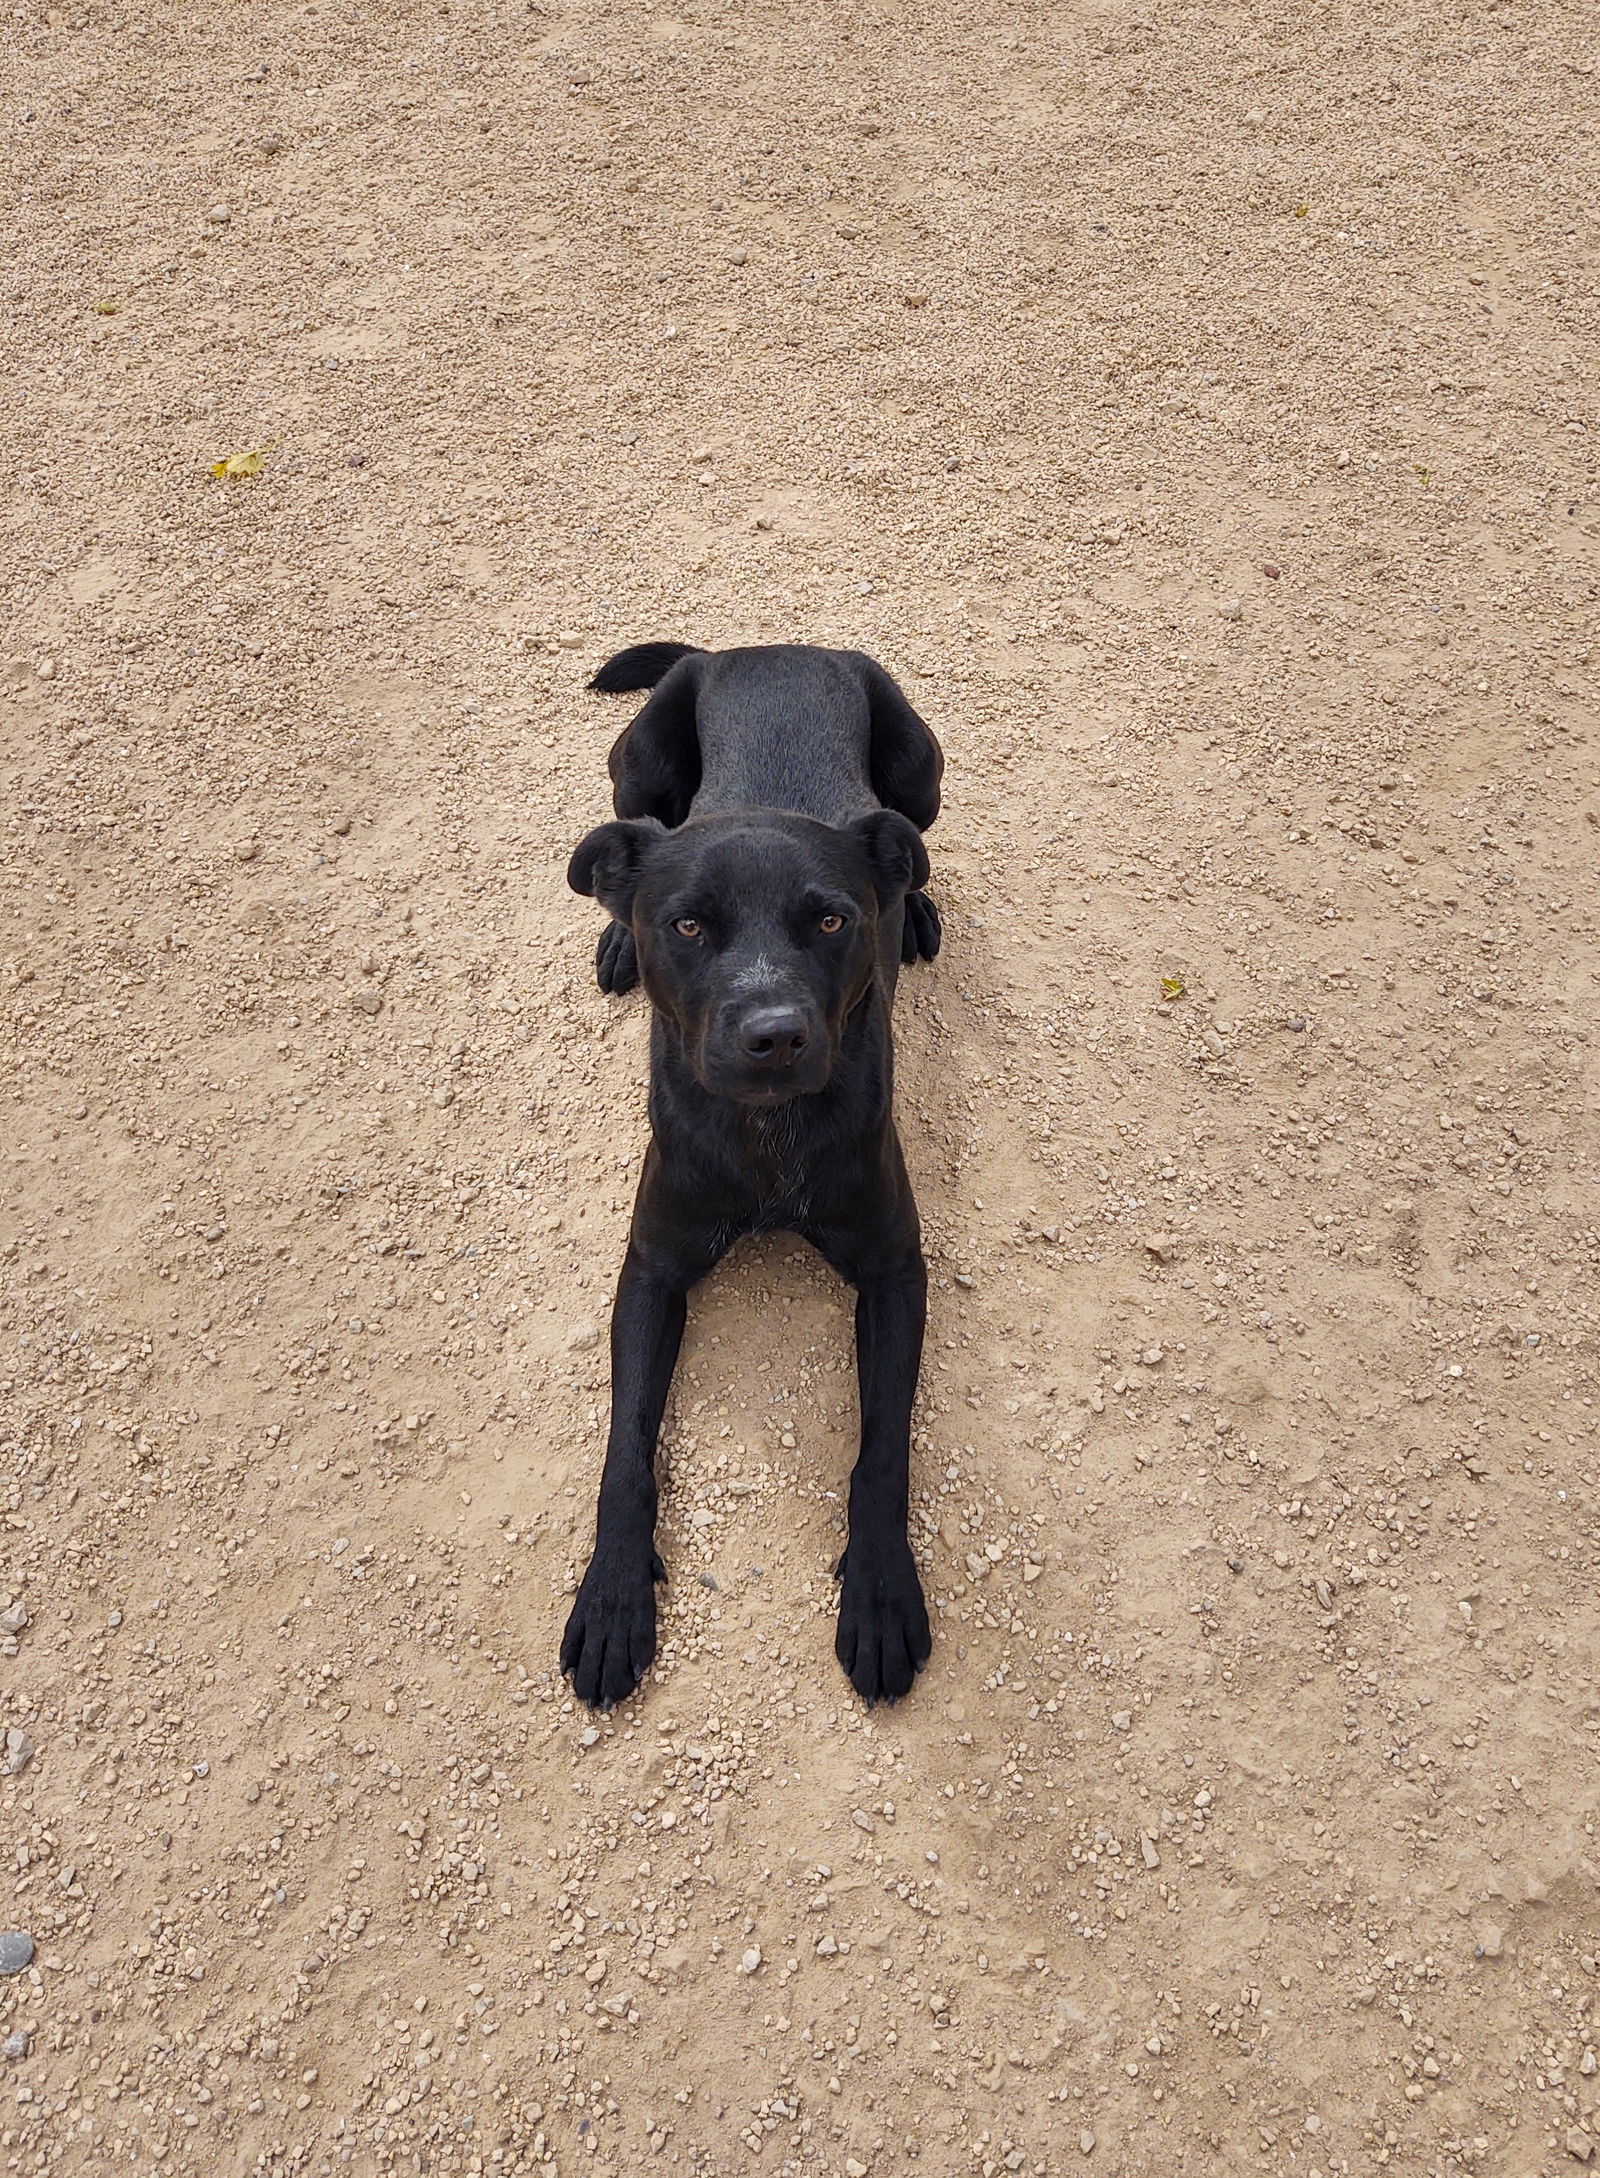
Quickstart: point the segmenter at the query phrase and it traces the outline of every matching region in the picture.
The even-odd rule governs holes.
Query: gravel
[[[0,554],[0,996],[7,1019],[3,1713],[41,1752],[0,1784],[7,1877],[39,1958],[0,1989],[0,2030],[31,2038],[6,2100],[7,2156],[87,2169],[372,2171],[720,2170],[1050,2170],[1089,2133],[1106,2161],[1481,2171],[1587,2131],[1594,2002],[1592,1706],[1596,855],[1592,440],[1592,55],[1570,10],[925,14],[899,39],[847,12],[609,11],[104,11],[69,5],[9,23],[6,130],[24,179],[8,229],[7,553]],[[943,738],[948,802],[929,839],[945,950],[900,979],[895,1088],[931,1269],[909,1507],[935,1653],[906,1703],[864,1714],[831,1649],[858,1403],[850,1293],[792,1234],[743,1241],[693,1294],[661,1450],[657,1654],[643,1691],[603,1722],[577,1713],[556,1670],[605,1440],[607,1316],[643,1155],[647,1009],[593,985],[600,912],[563,883],[573,843],[612,810],[605,752],[635,706],[582,685],[621,643],[801,638],[879,655]],[[215,481],[214,462],[260,447],[259,474]]]

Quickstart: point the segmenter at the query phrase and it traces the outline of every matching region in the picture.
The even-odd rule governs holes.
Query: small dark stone
[[[7,1930],[0,1933],[0,1976],[13,1975],[26,1969],[33,1960],[35,1948],[32,1936],[23,1931]]]

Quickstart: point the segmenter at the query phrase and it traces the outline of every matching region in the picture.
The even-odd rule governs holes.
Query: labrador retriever
[[[910,1422],[924,1331],[926,1283],[918,1217],[893,1118],[891,1008],[901,962],[935,955],[941,938],[922,833],[938,814],[942,752],[891,676],[864,654],[785,644],[715,652],[651,643],[613,657],[589,684],[599,692],[653,691],[610,753],[616,819],[590,832],[570,859],[569,883],[610,911],[595,963],[602,988],[622,992],[640,981],[652,1006],[650,1136],[611,1322],[612,1407],[592,1553],[561,1642],[561,1664],[585,1704],[608,1709],[636,1688],[656,1651],[655,1445],[686,1318],[686,1295],[742,1234],[796,1231],[855,1289],[861,1444],[850,1483],[836,1650],[846,1674],[867,1703],[903,1697],[931,1652],[927,1613],[907,1532]]]

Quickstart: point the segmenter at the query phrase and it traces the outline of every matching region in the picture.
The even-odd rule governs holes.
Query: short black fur
[[[562,1640],[561,1663],[584,1702],[606,1709],[632,1692],[656,1653],[655,1446],[685,1321],[687,1293],[742,1234],[783,1228],[802,1234],[855,1289],[861,1438],[851,1481],[836,1650],[852,1683],[868,1703],[905,1695],[931,1650],[927,1614],[907,1532],[910,1421],[923,1337],[926,1284],[917,1213],[894,1124],[891,1010],[899,964],[939,945],[921,829],[937,815],[942,759],[934,737],[884,671],[862,655],[786,646],[712,654],[661,644],[624,652],[596,674],[594,687],[655,686],[650,700],[611,752],[617,819],[592,831],[573,854],[568,880],[610,910],[614,989],[641,978],[652,1005],[650,1138],[611,1323],[612,1417],[598,1500],[595,1547]]]
[[[923,831],[938,817],[943,758],[936,740],[889,674],[865,653],[774,645],[713,654],[689,645],[662,642],[633,646],[604,663],[587,685],[598,692],[654,691],[609,752],[617,816],[652,816],[671,828],[727,803],[728,793],[749,790],[759,801],[761,764],[782,766],[785,792],[800,791],[799,808],[820,802],[835,810],[881,805],[901,812]],[[596,973],[601,989],[620,996],[638,981],[636,954],[626,927],[613,921],[597,941]],[[901,957],[907,963],[935,958],[943,935],[937,906],[920,887],[907,899]],[[814,731],[807,751],[797,753],[786,744],[798,718]],[[751,777],[727,775],[732,733],[740,760],[753,759]],[[806,761],[814,768],[812,778],[797,776]]]

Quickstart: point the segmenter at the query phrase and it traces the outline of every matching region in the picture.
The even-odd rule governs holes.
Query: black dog
[[[892,1116],[891,1008],[900,961],[934,956],[941,936],[920,832],[938,815],[942,756],[935,738],[890,677],[865,655],[788,645],[711,653],[658,643],[620,653],[589,684],[600,691],[655,690],[610,753],[617,820],[592,831],[572,856],[568,881],[612,913],[596,959],[602,988],[625,991],[641,978],[652,1006],[651,1134],[611,1324],[612,1416],[597,1509],[596,1545],[561,1642],[561,1666],[586,1704],[608,1708],[634,1690],[656,1650],[655,1446],[693,1286],[743,1233],[796,1230],[855,1288],[861,1443],[851,1480],[836,1654],[867,1702],[903,1696],[931,1651],[927,1614],[907,1533],[910,1418],[924,1333],[926,1281],[917,1213]]]

